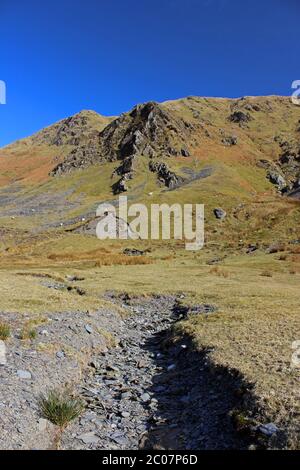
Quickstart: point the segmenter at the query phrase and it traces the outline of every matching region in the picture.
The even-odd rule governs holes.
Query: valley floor
[[[211,265],[212,254],[202,254],[192,260],[184,251],[178,251],[171,261],[158,248],[152,263],[94,267],[90,261],[66,263],[62,265],[1,268],[0,283],[2,294],[0,324],[10,326],[10,337],[5,340],[6,364],[0,365],[1,383],[1,448],[47,448],[52,446],[56,429],[42,418],[38,406],[39,394],[53,387],[73,386],[84,397],[87,407],[83,415],[66,430],[62,442],[63,448],[135,448],[152,446],[156,448],[244,448],[248,446],[274,448],[299,448],[299,370],[291,365],[292,347],[300,332],[298,274],[290,273],[288,263],[275,255],[258,252],[254,254],[228,257]],[[269,436],[259,431],[263,425],[275,426],[276,432]]]

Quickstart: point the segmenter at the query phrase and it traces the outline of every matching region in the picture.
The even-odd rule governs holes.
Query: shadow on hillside
[[[182,339],[175,344],[170,339],[169,330],[154,335],[145,345],[145,349],[154,354],[159,372],[154,376],[152,385],[148,390],[156,401],[156,411],[152,403],[144,405],[150,409],[150,419],[148,432],[141,440],[140,447],[144,449],[188,450],[225,449],[246,449],[250,443],[249,439],[237,433],[230,413],[238,409],[241,404],[243,391],[251,389],[238,374],[230,374],[224,368],[213,366],[208,359],[207,352],[196,351],[188,339]]]

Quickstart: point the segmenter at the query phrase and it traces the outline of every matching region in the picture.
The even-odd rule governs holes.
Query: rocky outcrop
[[[281,172],[287,182],[286,187],[287,185],[288,189],[294,190],[299,187],[300,171],[300,141],[293,139],[289,141],[279,139],[279,143],[281,152],[281,155],[278,162]]]
[[[230,115],[228,119],[232,122],[235,123],[244,124],[242,123],[247,123],[252,120],[251,114],[238,110],[236,111],[235,111]]]
[[[287,183],[283,176],[277,172],[275,171],[269,171],[267,174],[267,176],[271,183],[277,186],[280,191],[281,191],[287,187]]]
[[[232,135],[231,136],[227,136],[223,137],[222,141],[223,145],[228,146],[232,146],[237,145],[238,141],[238,138],[236,136]]]
[[[215,208],[214,210],[214,214],[216,218],[220,220],[224,220],[225,219],[227,215],[226,211],[221,208]]]
[[[189,132],[183,121],[178,119],[171,113],[155,102],[148,103],[135,106],[131,112],[124,114],[110,124],[102,131],[101,136],[103,154],[107,159],[112,160],[117,159],[122,160],[135,155],[144,156],[150,158],[161,155],[166,156],[173,156],[180,155],[187,156],[189,153],[185,140],[189,137]],[[180,146],[176,145],[177,141]]]
[[[129,176],[125,175],[121,177],[121,179],[112,186],[113,192],[115,195],[123,193],[128,191],[127,181],[129,178]]]
[[[157,174],[160,181],[166,186],[171,189],[172,189],[178,186],[184,182],[183,178],[177,175],[169,169],[168,165],[166,163],[162,162],[157,162],[151,161],[149,164],[149,170]]]
[[[161,105],[152,102],[135,106],[129,113],[125,113],[106,126],[102,131],[94,133],[82,144],[74,148],[62,163],[53,170],[52,175],[62,174],[76,168],[84,168],[91,164],[107,161],[121,160],[122,164],[115,170],[117,174],[123,175],[131,173],[135,157],[145,157],[150,159],[159,156],[167,157],[176,156],[190,157],[188,146],[188,138],[193,130]]]
[[[83,111],[75,115],[62,120],[51,126],[42,130],[30,138],[31,143],[35,145],[48,145],[60,147],[67,145],[78,147],[85,146],[98,135],[98,133],[113,119],[111,118],[102,116],[94,111],[88,111]]]

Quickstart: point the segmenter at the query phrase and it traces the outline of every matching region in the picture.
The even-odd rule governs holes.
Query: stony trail
[[[194,351],[191,345],[183,339],[174,342],[169,340],[171,324],[178,319],[178,314],[174,310],[175,298],[158,296],[147,300],[132,301],[127,299],[125,305],[129,315],[122,321],[119,332],[119,346],[104,353],[94,362],[95,374],[87,378],[81,388],[81,392],[89,406],[77,425],[72,426],[66,433],[63,440],[63,449],[166,449],[238,449],[245,448],[245,444],[237,435],[233,428],[228,413],[235,407],[236,399],[229,383],[225,389],[222,376],[212,375],[204,356]]]

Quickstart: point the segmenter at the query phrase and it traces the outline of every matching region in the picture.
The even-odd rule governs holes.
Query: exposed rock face
[[[272,184],[276,185],[279,191],[284,192],[291,190],[294,186],[294,182],[288,177],[287,172],[285,172],[279,160],[278,164],[268,160],[260,160],[257,165],[267,170],[266,176]],[[294,175],[295,177],[295,172]]]
[[[128,113],[123,114],[105,127],[101,132],[90,135],[88,141],[74,148],[64,161],[55,168],[52,174],[56,175],[70,171],[75,168],[82,168],[94,163],[109,161],[122,160],[122,164],[117,168],[116,173],[125,176],[132,172],[134,160],[136,156],[151,158],[158,156],[190,156],[187,141],[192,130],[184,124],[183,120],[177,118],[171,113],[155,102],[150,102],[145,104],[137,105]],[[124,185],[120,180],[119,185]]]
[[[284,176],[285,180],[287,181],[286,185],[288,188],[293,190],[299,188],[300,170],[300,141],[294,139],[290,141],[283,140],[279,140],[279,144],[282,152],[278,162],[281,171]]]
[[[158,176],[160,181],[166,186],[171,189],[175,188],[175,187],[181,185],[179,184],[183,183],[183,178],[182,178],[171,171],[166,163],[162,162],[157,162],[151,161],[149,164],[149,168],[152,172],[157,173]]]
[[[283,176],[280,174],[274,171],[269,171],[267,174],[268,179],[274,184],[277,185],[279,190],[282,190],[287,187],[287,184]]]
[[[298,141],[294,138],[288,141],[278,136],[274,136],[274,141],[278,143],[280,155],[277,161],[274,162],[269,160],[263,159],[258,162],[258,166],[265,168],[267,172],[266,176],[281,192],[290,194],[289,191],[294,192],[298,192],[300,177],[300,141]]]
[[[222,139],[222,143],[226,146],[230,146],[237,145],[238,141],[238,138],[236,136],[232,135],[233,136],[226,136]]]
[[[177,119],[160,105],[154,102],[150,102],[145,104],[137,105],[130,113],[124,114],[114,121],[103,130],[101,134],[101,139],[103,143],[103,153],[106,158],[110,160],[118,159],[122,160],[135,155],[145,156],[150,158],[161,155],[166,156],[182,155],[182,149],[186,155],[188,151],[187,148],[175,148],[176,136],[182,147],[184,140],[188,138],[189,133],[182,120]]]
[[[128,191],[127,183],[127,179],[129,179],[130,178],[126,175],[124,175],[118,182],[114,184],[112,188],[115,195],[120,194]]]
[[[110,122],[112,118],[106,118],[93,111],[83,111],[75,115],[67,118],[49,127],[44,129],[31,137],[31,142],[36,145],[41,145],[45,144],[58,146],[69,145],[73,146],[86,145],[91,140]]]
[[[299,118],[295,119],[290,101],[282,97],[266,97],[262,98],[248,97],[225,101],[212,100],[198,97],[189,97],[183,100],[160,104],[153,102],[137,105],[130,111],[116,118],[105,118],[92,111],[85,111],[64,120],[42,131],[30,138],[29,143],[36,145],[48,144],[58,149],[56,158],[57,166],[52,170],[51,175],[60,175],[95,164],[103,162],[118,162],[112,176],[119,176],[119,180],[114,179],[112,189],[115,194],[129,190],[129,181],[135,177],[135,172],[142,158],[156,163],[149,167],[168,188],[176,187],[181,181],[167,166],[165,158],[196,156],[200,149],[203,154],[214,145],[223,145],[229,148],[240,144],[243,149],[253,144],[252,149],[265,155],[267,164],[258,164],[266,169],[266,176],[282,193],[299,192],[300,170],[300,143]],[[248,123],[257,120],[262,124],[262,135],[259,139]],[[293,114],[293,126],[287,131],[280,126],[285,117]],[[270,133],[270,127],[276,131],[275,136]]]
[[[251,115],[242,111],[235,111],[229,116],[229,120],[232,122],[237,123],[246,123],[252,120]]]

